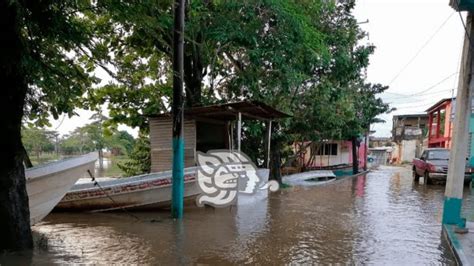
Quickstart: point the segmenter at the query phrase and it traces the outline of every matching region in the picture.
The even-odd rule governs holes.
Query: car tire
[[[413,171],[413,179],[415,182],[419,182],[420,176],[417,174],[416,169],[414,166]]]
[[[433,182],[429,176],[429,172],[425,172],[424,175],[424,183],[427,185],[432,185],[433,183]]]

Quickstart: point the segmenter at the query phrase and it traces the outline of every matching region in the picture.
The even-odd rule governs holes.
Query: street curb
[[[453,225],[442,225],[442,234],[445,238],[447,241],[450,248],[450,249],[454,255],[455,258],[458,265],[470,265],[470,264],[459,241],[456,236],[456,235],[453,230]]]

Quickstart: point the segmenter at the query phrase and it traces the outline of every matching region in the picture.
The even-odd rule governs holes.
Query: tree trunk
[[[186,44],[187,51],[188,50],[184,57],[184,80],[186,92],[186,105],[190,107],[195,106],[199,106],[201,103],[202,79],[203,79],[203,66],[201,60],[200,49],[197,44],[191,43]],[[201,40],[198,37],[197,41]]]
[[[353,173],[354,175],[358,173],[358,164],[357,147],[357,137],[352,137],[351,141],[352,143],[352,149],[353,167]]]
[[[2,85],[2,95],[0,99],[0,121],[2,121],[3,136],[0,140],[0,234],[0,251],[9,250],[19,250],[32,248],[32,238],[30,226],[30,217],[25,177],[25,172],[23,164],[24,156],[23,146],[21,142],[21,126],[25,97],[27,90],[27,85],[25,79],[22,56],[25,51],[20,34],[21,29],[18,6],[16,1],[0,1],[0,23],[2,30],[0,37],[2,45],[0,52],[0,81]]]
[[[281,152],[280,146],[281,148],[281,142],[278,137],[279,136],[275,136],[276,131],[279,126],[275,121],[273,128],[272,126],[272,135],[275,137],[272,137],[271,141],[271,145],[270,149],[271,151],[270,158],[271,156],[270,178],[268,179],[276,180],[280,184],[282,184],[281,169]]]
[[[282,184],[281,169],[281,158],[280,149],[279,149],[276,147],[274,147],[278,145],[273,144],[274,148],[272,147],[271,159],[270,178],[270,179],[278,181],[279,184]]]
[[[26,150],[22,144],[22,148],[24,156],[24,161],[26,168],[30,168],[34,166],[33,165]]]
[[[102,149],[98,149],[99,165],[99,167],[102,171],[103,169],[103,151]]]

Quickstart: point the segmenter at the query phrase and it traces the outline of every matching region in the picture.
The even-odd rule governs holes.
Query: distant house
[[[302,145],[307,148],[299,154],[298,161],[299,165],[300,165],[307,169],[332,168],[342,166],[349,166],[353,164],[352,147],[352,142],[344,140],[328,140],[320,143],[312,142],[294,143],[294,151],[296,152],[300,150]],[[360,169],[364,168],[366,164],[367,146],[363,139],[357,149],[358,163]]]
[[[426,110],[429,118],[428,125],[428,147],[432,148],[436,147],[449,148],[451,147],[451,142],[453,126],[454,111],[455,105],[455,99],[450,98],[442,99],[432,106]]]
[[[390,146],[392,139],[388,137],[380,137],[370,136],[369,139],[369,148],[374,148],[381,147]]]
[[[402,115],[397,115],[393,116],[392,139],[395,144],[394,149],[391,155],[391,162],[396,163],[411,162],[413,159],[421,154],[423,139],[426,133],[429,118],[427,114],[406,114]]]
[[[429,117],[428,147],[436,147],[451,148],[454,123],[454,117],[456,110],[456,98],[446,98],[439,101],[428,109],[427,110]],[[474,117],[474,104],[471,105],[471,114],[469,124],[469,134],[468,143],[466,143],[469,147],[468,151],[469,151],[468,157],[470,158],[470,165],[474,166]]]
[[[427,128],[428,120],[428,114],[407,114],[403,115],[393,115],[392,138],[395,142],[396,141],[418,138],[422,138]]]

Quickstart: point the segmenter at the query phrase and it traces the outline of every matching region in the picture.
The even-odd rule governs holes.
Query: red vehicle
[[[435,181],[446,181],[448,168],[449,154],[449,149],[441,148],[431,148],[425,150],[420,158],[415,158],[413,161],[413,173],[414,181],[418,182],[420,177],[424,177],[424,184],[431,184]],[[466,185],[468,183],[471,181],[471,176],[472,170],[469,166],[466,160],[466,168],[464,181]]]

